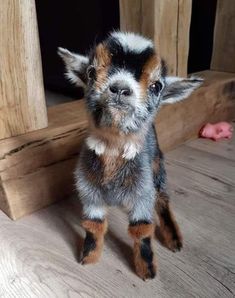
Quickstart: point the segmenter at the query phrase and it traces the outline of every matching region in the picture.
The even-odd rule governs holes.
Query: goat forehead
[[[147,70],[147,65],[150,65],[149,62],[152,61],[151,66],[151,72],[155,66],[155,68],[159,68],[160,64],[160,59],[156,59],[157,55],[156,55],[151,43],[146,42],[145,47],[142,47],[141,52],[139,47],[137,51],[133,50],[125,44],[120,43],[120,40],[115,37],[111,36],[104,43],[100,44],[96,47],[96,52],[95,59],[97,66],[106,67],[108,74],[110,75],[119,70],[124,69],[133,74],[136,80],[140,80],[142,73]]]
[[[113,32],[108,39],[108,41],[113,41],[111,40],[118,42],[118,43],[124,50],[125,51],[129,51],[137,53],[141,53],[142,52],[146,49],[148,48],[152,48],[153,50],[153,45],[152,41],[140,35],[134,33],[126,32]]]

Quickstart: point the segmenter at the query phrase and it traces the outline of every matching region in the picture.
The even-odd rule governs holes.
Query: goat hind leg
[[[169,200],[169,197],[167,193],[163,191],[160,191],[157,198],[156,209],[160,222],[160,234],[163,241],[163,243],[166,247],[174,252],[178,251],[182,248],[183,244],[183,240],[181,232],[171,208]]]

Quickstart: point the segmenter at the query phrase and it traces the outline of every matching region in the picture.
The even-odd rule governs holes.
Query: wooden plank
[[[196,150],[191,151],[186,145],[166,155],[166,159],[169,187],[173,206],[184,237],[184,247],[180,253],[172,253],[160,245],[157,241],[153,241],[153,248],[158,257],[159,272],[155,280],[145,283],[135,275],[133,270],[132,253],[131,248],[133,244],[127,232],[128,223],[126,213],[116,208],[110,208],[108,217],[109,229],[105,241],[104,252],[101,260],[97,265],[84,266],[78,265],[78,257],[81,251],[81,245],[84,238],[84,232],[78,223],[81,216],[81,209],[77,198],[64,201],[26,217],[16,222],[12,222],[0,211],[0,296],[5,297],[95,297],[157,297],[162,298],[203,297],[234,297],[235,289],[234,277],[235,267],[234,249],[235,243],[234,227],[235,223],[235,189],[227,186],[226,181],[231,178],[235,179],[235,171],[230,178],[230,172],[226,170],[229,165],[227,158],[223,159],[226,149],[222,147],[218,157]],[[214,172],[218,168],[222,168],[222,181],[215,180]],[[191,158],[195,160],[191,168]],[[211,150],[215,147],[211,142]],[[197,143],[202,143],[200,138]],[[210,169],[213,161],[213,169]]]
[[[130,1],[124,1],[120,0],[120,11],[121,29],[131,31],[138,32],[150,38],[154,41],[157,51],[159,51],[162,57],[167,63],[169,74],[181,76],[187,76],[187,66],[189,46],[189,33],[191,18],[191,12],[192,0],[152,0]]]
[[[143,0],[127,0],[129,1],[123,0],[119,0],[120,18],[120,29],[123,31],[129,31],[137,33],[141,33],[141,1]]]
[[[173,75],[177,75],[178,69],[178,64],[177,66],[178,60],[178,43],[177,45],[178,39],[178,0],[160,0],[154,1],[154,19],[153,23],[154,29],[154,34],[153,39],[157,50],[158,48],[162,58],[166,61],[168,69],[169,74]],[[145,5],[148,5],[147,1],[145,1]]]
[[[177,47],[176,51],[177,63],[176,74],[177,76],[186,77],[188,72],[187,70],[188,64],[188,60],[190,41],[189,35],[190,35],[191,14],[192,10],[192,0],[179,0],[178,5],[178,19],[177,30],[178,28],[176,45]]]
[[[36,13],[34,0],[5,0],[1,2],[0,13],[1,26],[0,27],[0,34],[1,38],[0,45],[0,133],[0,139],[14,136],[38,129],[43,128],[47,126],[47,114],[44,93],[42,74],[40,51],[38,36]]]
[[[0,141],[0,171],[1,187],[0,206],[11,218],[15,219],[34,211],[51,203],[58,199],[68,196],[74,189],[72,173],[75,166],[81,143],[86,133],[87,123],[84,101],[77,101],[60,105],[50,108],[48,112],[49,120],[49,124],[48,128]],[[187,101],[170,106],[163,107],[159,113],[156,122],[159,139],[163,151],[167,151],[181,144],[189,139],[197,137],[198,131],[205,122],[210,121],[224,120],[234,117],[235,107],[235,102],[231,95],[232,89],[230,84],[234,84],[234,80],[229,80],[221,81],[213,79],[213,84],[206,82],[203,87],[192,95]]]
[[[217,0],[217,6],[215,24],[214,35],[213,54],[212,52],[211,69],[213,70],[229,72],[235,72],[235,5],[234,0]]]
[[[49,109],[48,114],[49,120],[49,124],[48,128],[0,141],[0,175],[1,189],[0,206],[11,218],[15,219],[45,206],[59,199],[64,197],[73,190],[73,170],[75,165],[80,144],[86,131],[87,121],[85,114],[84,101],[79,101],[66,104],[62,104]]]

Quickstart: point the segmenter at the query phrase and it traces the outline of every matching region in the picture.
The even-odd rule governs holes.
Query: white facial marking
[[[112,36],[117,39],[118,39],[122,46],[127,50],[129,50],[136,53],[139,53],[146,49],[146,48],[151,47],[153,48],[153,44],[152,41],[140,35],[134,33],[126,32],[114,32],[110,35]]]

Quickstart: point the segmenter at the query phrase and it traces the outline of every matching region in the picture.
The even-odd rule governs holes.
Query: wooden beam
[[[154,41],[156,47],[163,59],[167,62],[169,75],[187,76],[187,70],[189,46],[189,32],[191,20],[191,12],[192,0],[136,0],[128,1],[120,0],[120,26],[122,30],[138,32],[150,38]]]
[[[123,0],[119,0],[120,14],[120,26],[121,30],[125,31],[129,31],[137,33],[141,33],[141,1],[143,0],[127,0],[129,1]]]
[[[0,208],[13,219],[16,219],[48,205],[57,200],[68,196],[74,191],[73,173],[78,155],[80,146],[86,134],[87,122],[84,101],[82,100],[51,107],[48,111],[49,123],[48,128],[36,131],[19,136],[0,141]],[[205,72],[199,75],[211,77],[207,82],[186,101],[170,106],[166,106],[161,109],[156,120],[156,126],[158,133],[159,141],[164,152],[176,147],[177,146],[190,139],[197,137],[198,132],[202,125],[211,120],[211,122],[230,119],[235,116],[235,100],[234,96],[235,82],[235,78],[228,74]]]
[[[38,35],[36,12],[34,0],[6,0],[1,1],[0,12],[0,21],[1,19],[0,34],[1,38],[0,45],[0,133],[0,139],[18,135],[34,130],[43,128],[47,126],[47,113],[45,101],[42,74],[40,51]]]
[[[214,35],[213,54],[212,52],[211,69],[213,70],[229,72],[235,72],[235,4],[234,0],[217,0],[217,6],[215,24]]]

